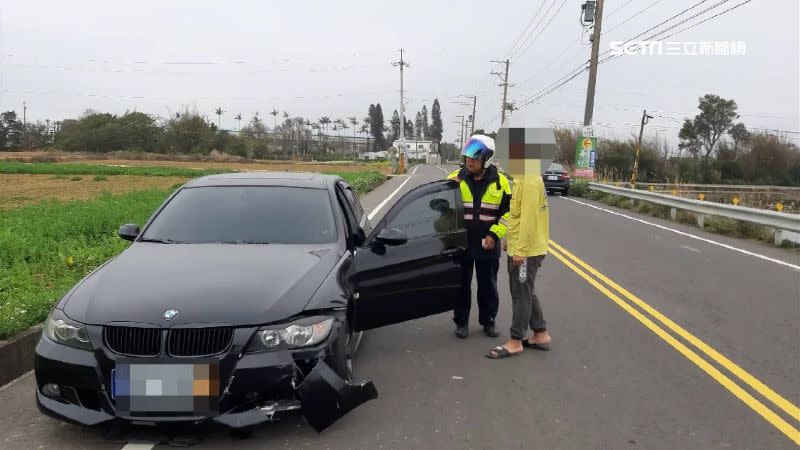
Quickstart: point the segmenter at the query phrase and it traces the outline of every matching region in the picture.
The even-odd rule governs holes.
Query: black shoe
[[[494,338],[499,337],[500,334],[496,326],[492,325],[488,326],[484,326],[484,331],[487,336]]]
[[[456,328],[456,332],[455,332],[457,337],[463,339],[468,337],[469,331],[468,327],[466,325],[462,326],[457,326]]]

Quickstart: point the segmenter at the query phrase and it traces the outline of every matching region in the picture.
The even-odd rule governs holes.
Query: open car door
[[[360,331],[445,312],[453,309],[463,289],[461,274],[461,260],[467,249],[467,238],[462,201],[457,183],[452,181],[437,181],[417,187],[399,199],[376,226],[364,245],[355,252],[353,272],[350,281],[355,296],[353,322],[353,331]]]

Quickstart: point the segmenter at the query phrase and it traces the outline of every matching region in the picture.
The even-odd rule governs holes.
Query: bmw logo
[[[174,319],[179,315],[179,311],[174,309],[168,309],[170,310],[166,310],[163,314],[164,319],[168,321]]]

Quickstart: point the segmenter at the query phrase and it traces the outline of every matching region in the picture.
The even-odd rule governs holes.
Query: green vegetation
[[[217,169],[213,168],[203,169],[196,169],[175,167],[153,166],[132,166],[128,167],[74,163],[28,163],[8,161],[0,161],[0,174],[42,174],[63,175],[120,175],[143,176],[171,176],[194,177],[237,171],[233,169]]]
[[[119,225],[126,223],[144,224],[148,218],[173,190],[148,190],[119,195],[104,194],[97,199],[86,201],[48,201],[25,207],[0,212],[0,339],[44,320],[51,307],[79,280],[100,265],[126,248],[130,244],[116,236]],[[338,173],[351,184],[361,196],[385,181],[384,174],[369,172]]]

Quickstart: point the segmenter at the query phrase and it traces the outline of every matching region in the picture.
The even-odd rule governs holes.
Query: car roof
[[[325,189],[332,185],[337,180],[341,179],[339,176],[305,172],[263,171],[248,171],[246,172],[227,173],[204,176],[190,181],[183,186],[187,188],[218,186],[278,186]]]

